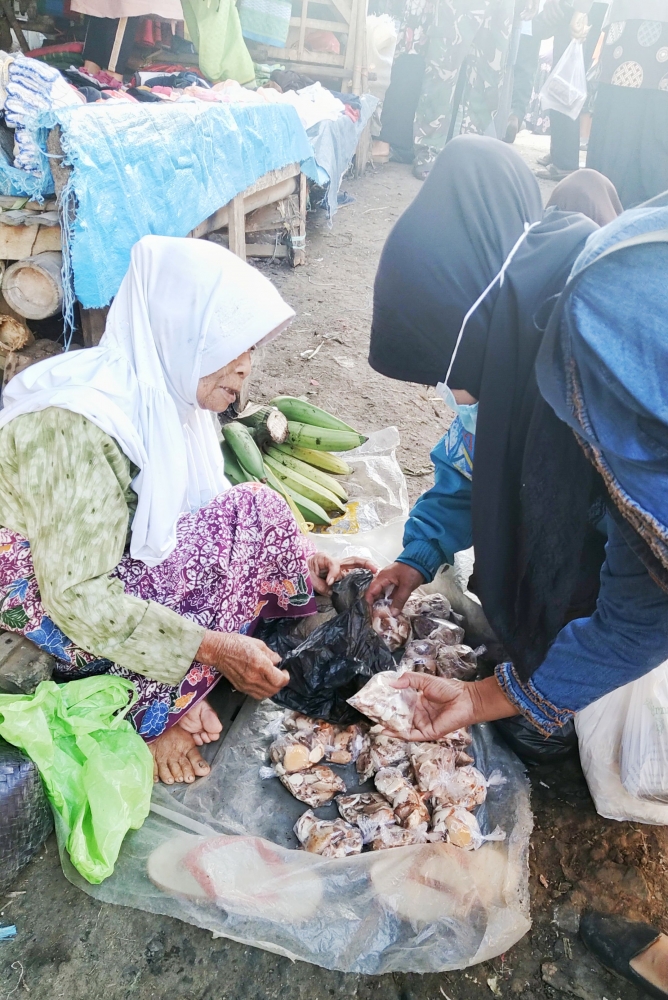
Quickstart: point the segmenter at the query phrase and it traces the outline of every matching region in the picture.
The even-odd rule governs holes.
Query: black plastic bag
[[[53,828],[52,815],[37,768],[25,753],[0,738],[0,891],[12,883],[18,873],[42,845]]]
[[[280,666],[290,673],[290,683],[273,698],[276,703],[311,716],[338,723],[348,724],[360,718],[359,714],[345,701],[363,687],[371,676],[378,672],[395,669],[395,661],[381,637],[373,631],[368,606],[363,596],[373,576],[368,570],[355,570],[344,577],[333,587],[332,602],[337,612],[336,617],[316,628],[307,639],[291,652],[284,656]]]
[[[494,725],[499,734],[520,759],[526,763],[558,763],[576,755],[578,748],[578,742],[574,724],[571,719],[558,731],[550,737],[545,737],[523,715],[496,721]]]

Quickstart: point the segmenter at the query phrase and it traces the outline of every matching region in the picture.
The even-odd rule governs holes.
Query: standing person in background
[[[513,143],[522,126],[533,93],[542,39],[539,33],[533,29],[533,18],[544,8],[545,0],[532,0],[521,14],[522,21],[518,50],[514,68],[513,88],[510,114],[504,140],[509,143]]]
[[[668,189],[668,0],[613,0],[608,17],[606,40],[603,47],[601,75],[589,143],[587,165],[603,173],[614,182],[624,208],[632,207]]]
[[[532,31],[542,38],[554,37],[553,68],[558,63],[571,41],[576,40],[585,43],[585,65],[591,59],[605,14],[605,5],[591,0],[547,0],[543,10],[533,21]],[[573,119],[562,113],[550,110],[550,154],[541,162],[547,168],[536,173],[540,178],[559,181],[579,168],[580,140],[580,118]],[[589,14],[594,23],[590,24]]]
[[[404,162],[414,161],[414,175],[425,180],[436,157],[446,144],[451,121],[455,88],[462,65],[469,56],[467,109],[473,131],[483,133],[491,126],[497,107],[504,73],[515,6],[514,0],[407,0],[402,31],[400,35],[391,81],[384,101],[381,132],[375,154],[388,154],[391,146],[394,157]],[[519,6],[526,7],[526,0],[520,0]]]

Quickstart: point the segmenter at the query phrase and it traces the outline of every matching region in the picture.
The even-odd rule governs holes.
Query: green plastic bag
[[[129,829],[139,829],[148,815],[153,784],[153,760],[146,744],[124,717],[136,697],[134,685],[123,678],[105,675],[86,678],[59,685],[52,681],[41,682],[33,696],[0,695],[0,735],[10,743],[24,750],[38,767],[53,809],[59,846],[65,846],[75,867],[88,882],[99,883],[112,874],[124,836]]]

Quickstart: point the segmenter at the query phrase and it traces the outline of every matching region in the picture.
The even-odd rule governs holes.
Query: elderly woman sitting
[[[250,371],[252,347],[279,335],[295,315],[266,278],[221,247],[199,240],[147,237],[134,246],[130,266],[110,311],[104,336],[97,348],[64,354],[30,367],[7,385],[0,422],[0,625],[24,635],[57,658],[56,679],[67,680],[97,673],[115,673],[133,680],[138,696],[129,716],[154,753],[156,781],[192,781],[209,770],[197,747],[218,738],[222,725],[204,697],[223,674],[238,689],[258,699],[272,696],[289,681],[276,654],[249,634],[259,618],[313,613],[311,570],[321,591],[343,571],[333,560],[311,554],[283,498],[257,483],[228,488],[211,411],[223,412],[235,399]]]

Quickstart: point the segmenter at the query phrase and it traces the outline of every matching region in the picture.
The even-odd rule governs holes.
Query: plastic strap
[[[498,281],[501,288],[504,281],[505,273],[517,252],[531,230],[540,224],[542,220],[531,224],[525,223],[523,233],[511,250],[498,273],[470,308],[464,317],[455,345],[444,381],[447,386],[451,373],[468,321]]]

